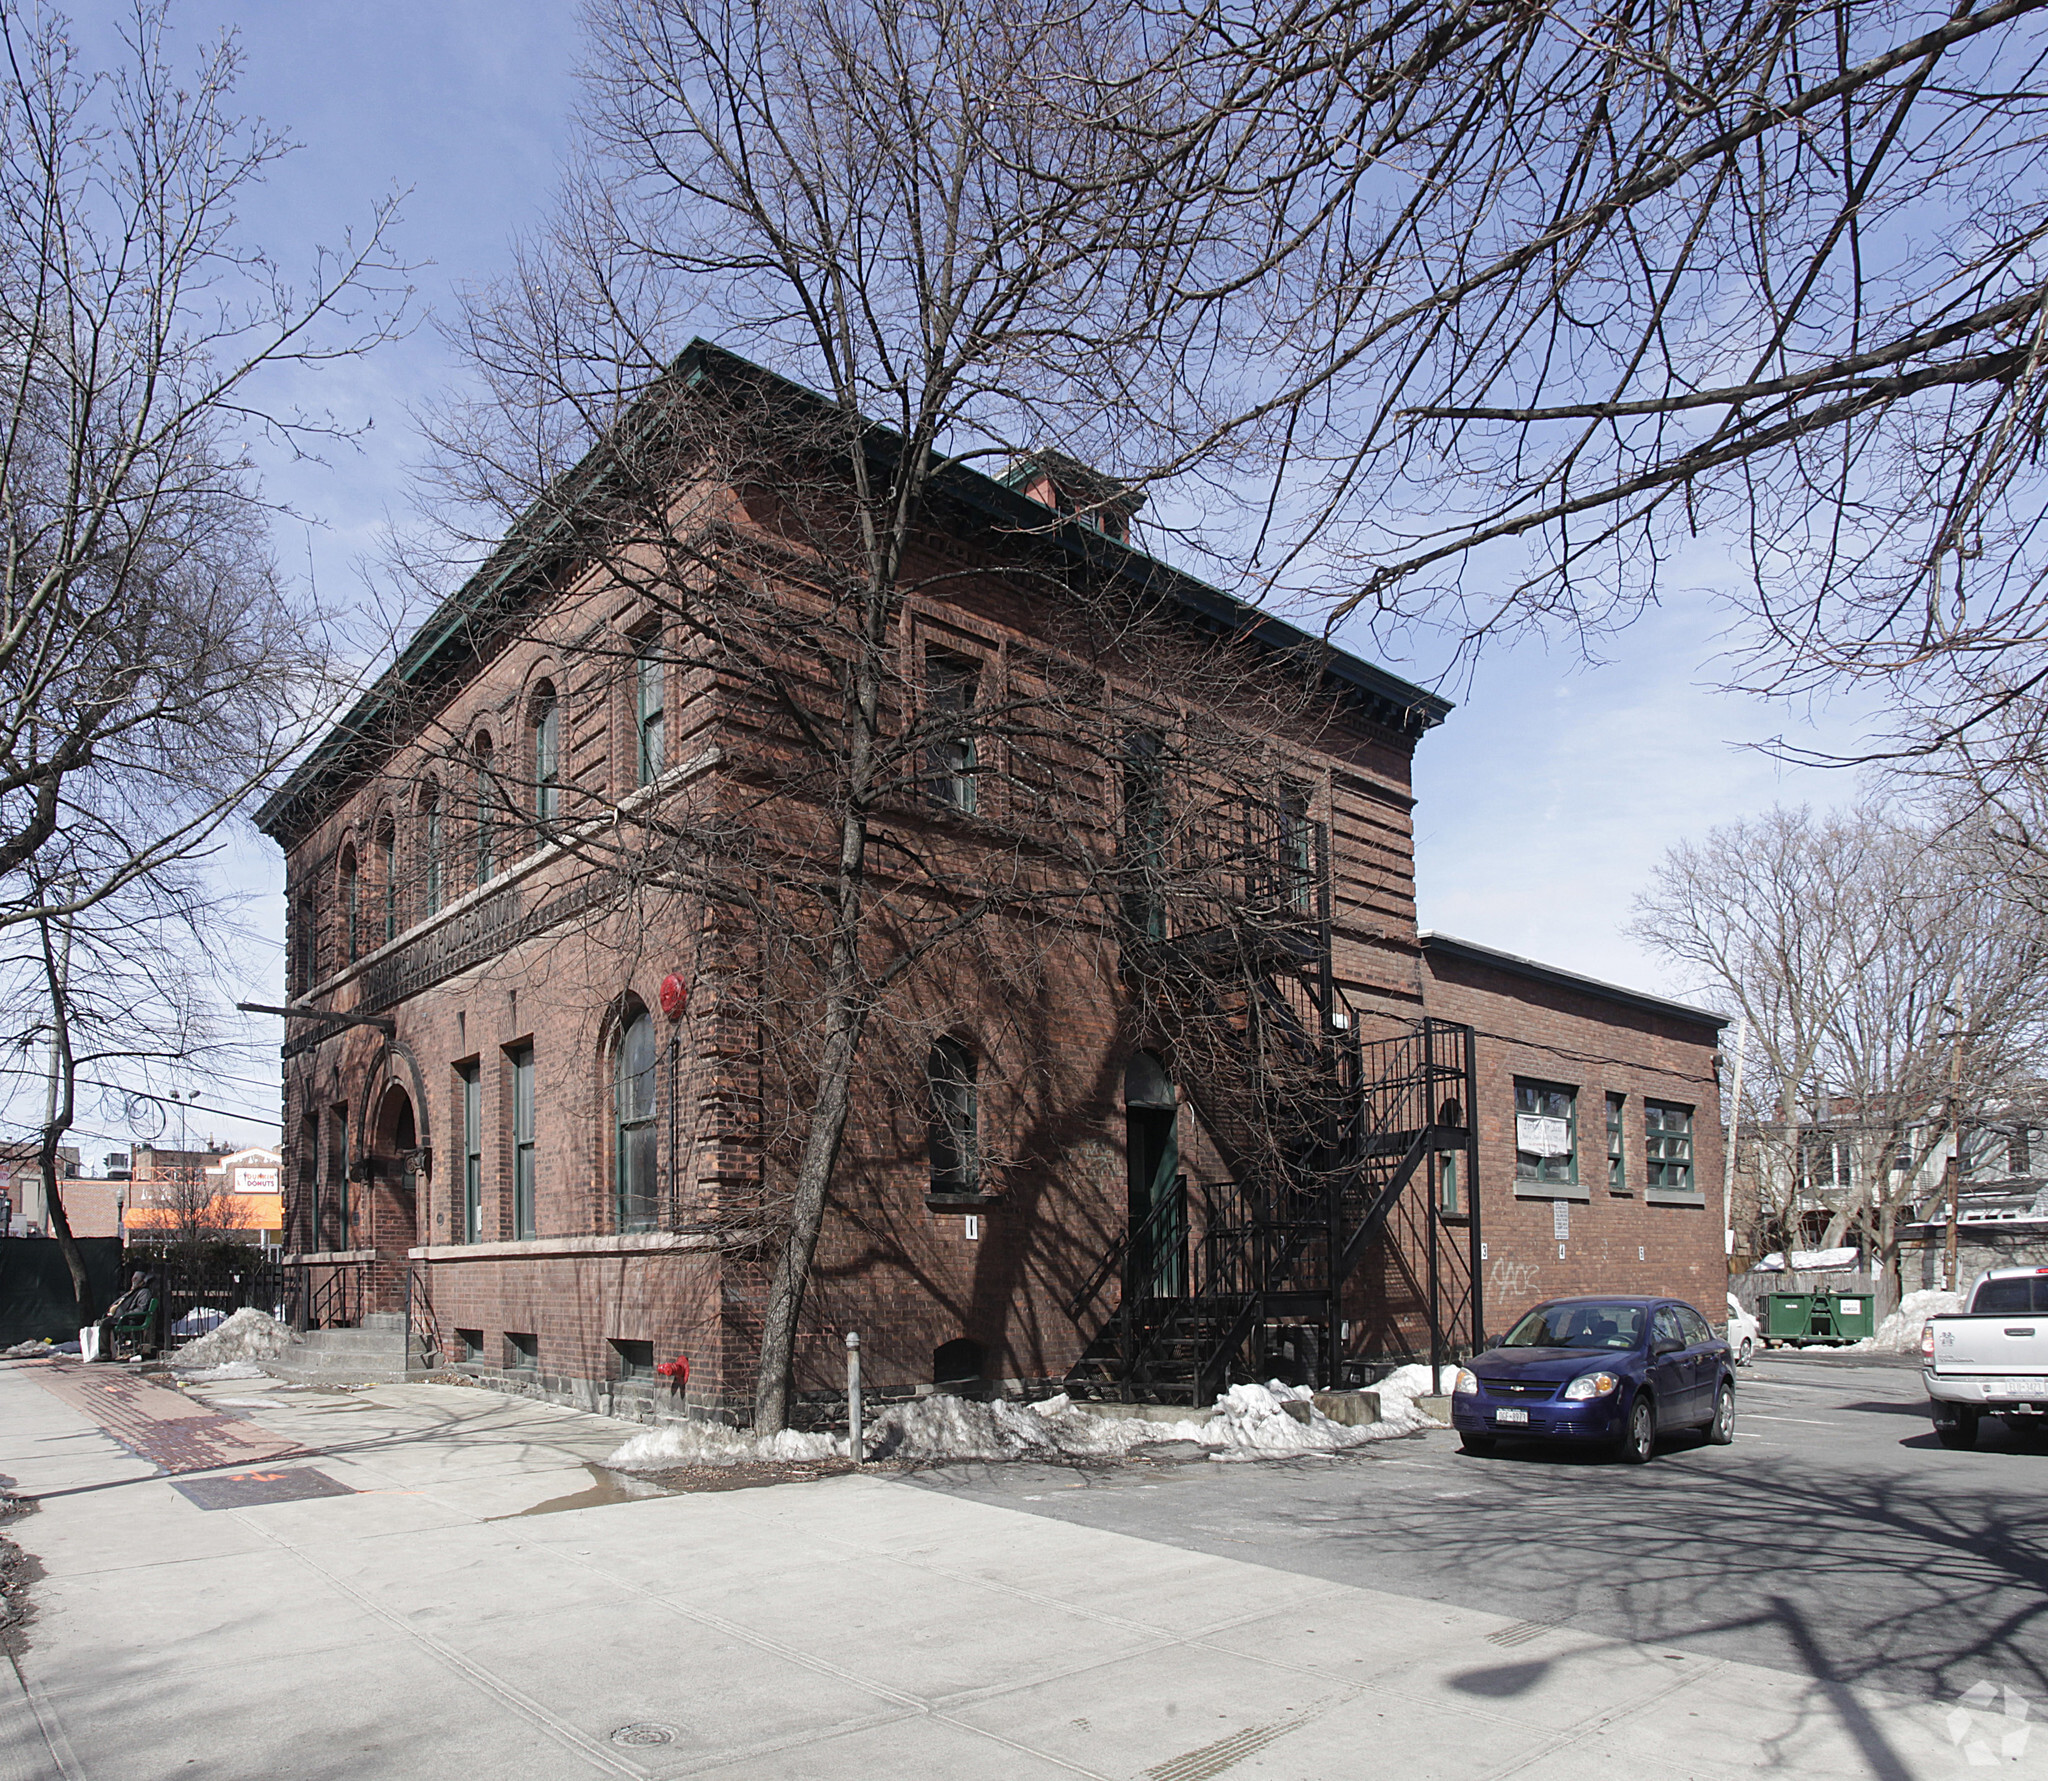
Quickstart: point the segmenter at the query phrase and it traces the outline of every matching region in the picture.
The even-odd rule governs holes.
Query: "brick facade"
[[[745,818],[787,856],[823,855],[833,831],[805,791],[762,797],[788,769],[769,721],[733,698],[710,662],[678,648],[664,672],[665,766],[657,786],[637,790],[634,663],[654,621],[644,600],[590,575],[536,584],[514,626],[483,636],[458,597],[262,816],[287,855],[289,998],[354,1023],[294,1022],[285,1049],[287,1244],[313,1292],[361,1281],[361,1310],[409,1307],[447,1356],[512,1389],[654,1413],[675,1400],[631,1371],[635,1355],[689,1360],[691,1409],[731,1415],[745,1408],[812,1053],[801,972],[734,914],[594,858],[605,833],[653,808],[678,829]],[[1115,1302],[1116,1285],[1084,1293],[1128,1218],[1125,1073],[1136,1050],[1176,1051],[1133,1002],[1108,917],[1051,930],[1027,916],[986,918],[973,941],[908,978],[867,1037],[808,1290],[796,1368],[799,1393],[829,1394],[844,1377],[843,1332],[859,1329],[870,1388],[908,1392],[963,1364],[998,1384],[1058,1380]],[[1582,993],[1558,1001],[1431,960],[1416,939],[1410,761],[1417,738],[1449,707],[1367,664],[1327,656],[1325,707],[1250,738],[1320,836],[1336,988],[1368,1038],[1430,1013],[1520,1035],[1514,1060],[1547,1044],[1618,1056],[1614,1085],[1678,1084],[1705,1115],[1695,1167],[1714,1171],[1710,1025]],[[1521,1202],[1490,1162],[1482,1169],[1493,1250],[1554,1284],[1671,1285],[1707,1307],[1718,1214],[1604,1198],[1569,1266],[1549,1264],[1533,1233],[1550,1208]],[[1046,614],[958,539],[934,538],[900,625],[908,684],[931,638],[1005,688],[1049,652]],[[941,1037],[978,1059],[980,1173],[973,1195],[934,1192],[925,1068]],[[653,1024],[653,1210],[623,1224],[615,1077],[624,1034],[644,1015]],[[1015,847],[1026,772],[989,779],[993,829],[913,803],[889,819],[921,849],[970,861],[982,846]],[[558,783],[587,845],[513,810],[482,820],[484,787]],[[1186,1104],[1175,1117],[1180,1167],[1195,1197],[1228,1170]],[[1176,588],[1213,639],[1223,597],[1131,558]],[[1242,711],[1190,713],[1190,733],[1245,737]],[[1481,1086],[1490,1146],[1502,1140],[1501,1074]],[[1414,1317],[1379,1307],[1358,1320],[1411,1342]],[[1098,808],[1071,817],[1109,833],[1114,789],[1095,777]],[[661,1003],[671,977],[689,990],[673,1020]],[[977,501],[1023,501],[974,477]],[[1269,621],[1261,637],[1307,646]],[[1522,1067],[1489,1039],[1500,1072]]]
[[[1727,1274],[1722,1219],[1722,1132],[1718,1078],[1718,1041],[1722,1017],[1587,979],[1444,935],[1421,935],[1425,1001],[1431,1015],[1471,1025],[1477,1033],[1480,1203],[1488,1329],[1498,1335],[1524,1310],[1543,1299],[1585,1293],[1669,1294],[1688,1300],[1716,1324],[1723,1316]],[[1517,1161],[1517,1081],[1572,1091],[1576,1109],[1571,1181],[1525,1179]],[[1652,1184],[1648,1177],[1646,1104],[1690,1110],[1690,1188]],[[1608,1097],[1620,1096],[1621,1169],[1617,1180],[1609,1166]]]

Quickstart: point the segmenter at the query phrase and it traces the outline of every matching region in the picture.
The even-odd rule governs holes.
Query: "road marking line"
[[[1829,1421],[1773,1415],[1752,1411],[1747,1413],[1748,1420],[1764,1420],[1778,1422],[1796,1423],[1800,1425],[1836,1428],[1846,1426]]]

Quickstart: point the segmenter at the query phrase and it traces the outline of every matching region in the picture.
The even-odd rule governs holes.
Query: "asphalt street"
[[[1153,1541],[1399,1595],[1790,1671],[1826,1683],[1860,1683],[1943,1702],[1984,1678],[2042,1702],[2048,1690],[2048,1451],[1987,1421],[1979,1452],[1943,1450],[1930,1431],[1917,1365],[1779,1352],[1762,1355],[1740,1375],[1737,1442],[1726,1448],[1675,1437],[1642,1469],[1533,1445],[1466,1457],[1448,1432],[1379,1443],[1353,1458],[1245,1465],[1200,1462],[1094,1471],[1027,1466],[937,1468],[920,1476],[924,1487]]]

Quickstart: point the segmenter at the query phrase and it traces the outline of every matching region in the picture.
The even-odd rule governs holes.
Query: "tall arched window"
[[[931,1192],[941,1194],[968,1194],[980,1192],[978,1125],[978,1061],[972,1051],[957,1039],[942,1036],[932,1047],[927,1060],[928,1128]]]
[[[559,816],[559,706],[551,684],[543,682],[534,694],[531,721],[531,739],[534,782],[534,816],[543,833]]]
[[[353,843],[343,847],[340,862],[341,894],[343,917],[345,962],[354,962],[360,954],[361,931],[360,888],[357,856]]]
[[[487,734],[478,733],[472,745],[476,776],[475,837],[476,882],[480,887],[496,875],[496,829],[498,796],[491,739]]]
[[[617,1227],[622,1231],[649,1230],[657,1223],[656,1046],[653,1018],[641,1007],[624,1020],[614,1050],[614,1147]]]
[[[396,938],[400,930],[400,888],[397,864],[395,820],[387,814],[377,827],[375,843],[381,905],[381,928],[379,944],[388,944]]]
[[[424,902],[424,915],[436,915],[442,906],[444,894],[444,842],[443,819],[438,783],[429,777],[420,793],[420,829]]]

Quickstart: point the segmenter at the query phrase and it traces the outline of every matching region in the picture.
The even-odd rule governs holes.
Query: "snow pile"
[[[1313,1391],[1305,1387],[1291,1387],[1276,1381],[1266,1385],[1244,1384],[1232,1387],[1217,1399],[1211,1416],[1198,1435],[1204,1445],[1217,1450],[1215,1458],[1250,1459],[1335,1451],[1399,1431],[1380,1424],[1352,1427],[1333,1422],[1312,1406]],[[1285,1408],[1290,1402],[1306,1405],[1305,1418]]]
[[[1925,1323],[1934,1315],[1962,1311],[1964,1303],[1964,1294],[1931,1288],[1905,1294],[1898,1308],[1882,1320],[1873,1337],[1853,1346],[1883,1353],[1918,1353]]]
[[[1379,1384],[1381,1420],[1358,1428],[1334,1422],[1313,1406],[1313,1391],[1276,1382],[1233,1386],[1209,1408],[1169,1422],[1091,1413],[1062,1394],[1032,1403],[984,1402],[941,1393],[889,1406],[867,1423],[864,1446],[869,1459],[928,1464],[974,1461],[1122,1459],[1140,1447],[1179,1442],[1197,1444],[1218,1460],[1246,1460],[1335,1452],[1435,1425],[1414,1400],[1431,1392],[1427,1366],[1407,1366]],[[679,1466],[844,1457],[844,1438],[790,1432],[768,1439],[713,1425],[686,1422],[634,1434],[602,1463],[615,1470],[650,1471]],[[1455,1368],[1445,1368],[1441,1384],[1448,1391]]]
[[[1832,1271],[1857,1268],[1860,1263],[1859,1251],[1852,1247],[1792,1253],[1791,1268],[1794,1272]],[[1785,1255],[1781,1252],[1772,1252],[1756,1263],[1754,1272],[1777,1272],[1786,1269]]]
[[[1396,1424],[1398,1432],[1443,1425],[1433,1418],[1416,1403],[1417,1398],[1435,1395],[1448,1395],[1453,1392],[1458,1366],[1441,1367],[1435,1390],[1431,1389],[1430,1368],[1424,1364],[1410,1364],[1397,1369],[1371,1387],[1379,1394],[1381,1425]]]
[[[230,1362],[273,1359],[281,1355],[292,1338],[289,1328],[258,1308],[247,1307],[235,1312],[213,1331],[178,1350],[171,1358],[171,1365],[180,1373],[217,1367]]]
[[[653,1471],[690,1466],[726,1466],[744,1462],[820,1460],[845,1455],[845,1442],[828,1435],[788,1431],[766,1438],[744,1431],[693,1421],[647,1429],[632,1436],[603,1461],[607,1468],[626,1471]]]
[[[957,1460],[1120,1458],[1139,1446],[1174,1441],[1203,1441],[1203,1420],[1191,1411],[1188,1419],[1169,1423],[1095,1415],[1076,1407],[1065,1393],[1021,1406],[1001,1400],[984,1403],[941,1394],[889,1407],[876,1418],[865,1436],[869,1457],[935,1463]]]
[[[194,1371],[183,1368],[181,1354],[179,1368],[182,1379],[188,1383],[260,1379],[268,1377],[262,1367],[251,1361],[236,1360]]]

